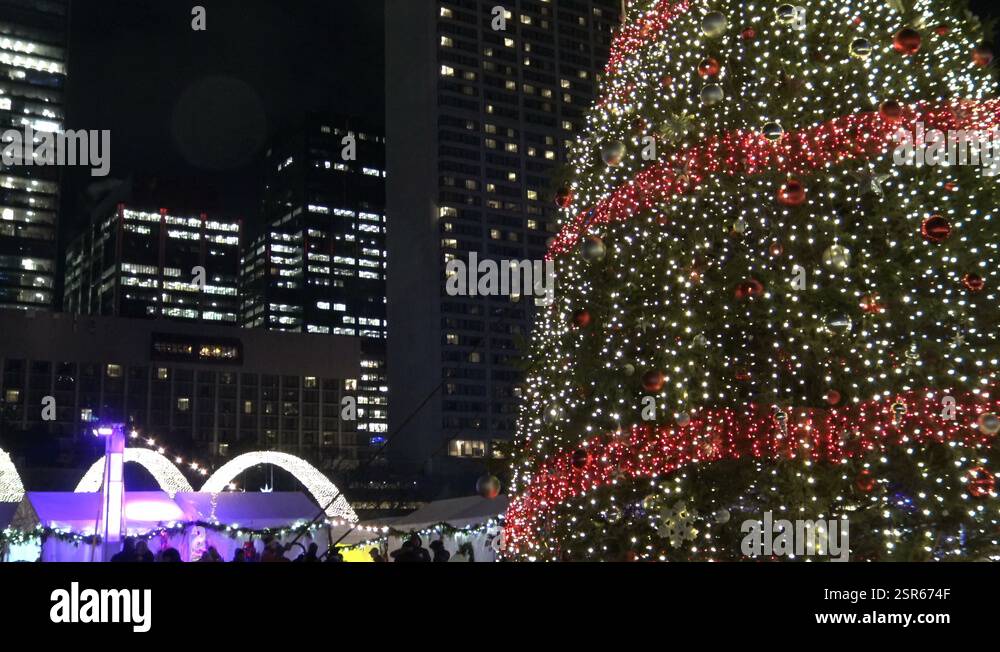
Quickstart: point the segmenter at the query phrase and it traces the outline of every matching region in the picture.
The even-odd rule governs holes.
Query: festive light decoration
[[[9,454],[0,448],[0,502],[8,502],[13,503],[20,502],[23,497],[25,490],[20,476],[17,471]]]
[[[137,463],[147,469],[160,487],[172,497],[177,493],[193,492],[192,486],[171,460],[158,452],[148,449],[127,447],[124,451],[124,463]],[[104,455],[87,470],[75,489],[74,493],[95,493],[101,491],[105,462]]]
[[[978,414],[997,411],[1000,246],[995,236],[999,196],[994,183],[975,165],[923,165],[922,152],[899,147],[902,136],[999,127],[1000,113],[993,77],[969,55],[983,39],[982,25],[953,6],[922,1],[902,15],[894,3],[817,0],[781,8],[778,2],[750,5],[729,0],[705,5],[640,0],[633,2],[583,133],[571,151],[575,209],[548,248],[560,278],[556,297],[535,326],[519,424],[520,451],[513,460],[508,523],[511,556],[529,559],[740,559],[738,524],[767,507],[791,517],[850,516],[853,559],[973,559],[1000,548],[998,505],[992,491],[970,503],[968,471],[998,469],[994,441],[977,424]],[[605,165],[601,149],[614,141],[630,145],[615,166]],[[593,320],[585,333],[574,327],[572,316],[584,306]],[[649,135],[659,145],[652,161],[636,145]],[[601,241],[600,256],[587,255],[592,237]],[[647,385],[645,374],[662,373],[662,383]],[[723,510],[731,517],[721,524],[712,516]]]
[[[657,163],[641,171],[623,187],[612,190],[592,208],[579,214],[559,232],[550,248],[549,256],[554,257],[571,250],[583,232],[611,221],[628,219],[695,188],[709,174],[733,176],[762,174],[765,170],[792,173],[820,170],[829,165],[849,159],[870,160],[890,152],[901,125],[874,111],[838,118],[821,125],[787,133],[780,143],[771,143],[757,134],[734,133],[711,137],[703,144],[674,152],[667,163]],[[990,101],[953,101],[934,106],[920,104],[901,109],[912,134],[920,122],[926,131],[988,131],[994,126],[1000,126],[1000,102]],[[960,121],[955,112],[964,117]]]
[[[327,517],[333,519],[341,518],[354,522],[359,519],[340,490],[320,471],[303,459],[289,454],[270,451],[242,454],[219,468],[206,482],[200,492],[219,493],[226,490],[229,484],[241,473],[252,467],[263,465],[272,465],[280,467],[294,476],[309,492],[321,507],[325,508]]]
[[[136,429],[132,429],[129,434],[130,439],[133,445],[142,445],[172,460],[179,470],[186,471],[203,476],[208,476],[212,469],[211,465],[203,463],[175,453],[169,450],[160,442],[152,436],[142,433]],[[235,490],[237,485],[233,484],[230,489]]]

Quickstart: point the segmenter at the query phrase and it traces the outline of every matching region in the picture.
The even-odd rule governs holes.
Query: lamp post
[[[96,534],[101,537],[103,554],[101,559],[106,562],[119,550],[125,529],[124,501],[125,493],[123,472],[124,466],[125,432],[125,424],[103,424],[93,430],[94,435],[105,439],[105,459],[101,500],[101,511]]]

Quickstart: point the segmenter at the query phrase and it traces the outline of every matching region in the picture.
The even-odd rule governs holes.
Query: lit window
[[[244,414],[248,415],[252,415],[254,412],[254,406],[253,401],[248,400],[244,402]]]
[[[122,366],[115,364],[108,364],[106,368],[106,373],[109,378],[120,378],[122,375]]]
[[[449,455],[454,457],[483,458],[486,454],[486,442],[475,440],[453,440],[449,442]]]
[[[318,387],[318,381],[316,377],[304,377],[304,387],[308,389],[314,389]]]
[[[190,398],[177,398],[177,410],[181,412],[188,412],[190,409]]]
[[[158,368],[156,372],[156,376],[157,380],[169,380],[169,370],[166,368]]]
[[[6,402],[11,403],[16,403],[20,401],[20,389],[8,389],[5,393],[5,398]]]
[[[83,422],[88,423],[93,421],[93,413],[91,408],[82,408],[80,414],[80,420]]]

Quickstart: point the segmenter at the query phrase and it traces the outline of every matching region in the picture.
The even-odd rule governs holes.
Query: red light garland
[[[532,479],[511,502],[505,520],[505,530],[511,554],[530,554],[542,519],[551,508],[581,494],[610,484],[616,477],[649,478],[669,474],[688,465],[746,458],[773,459],[802,457],[817,462],[832,462],[897,445],[931,442],[956,442],[967,446],[988,445],[994,437],[982,433],[975,425],[981,413],[1000,411],[1000,400],[988,401],[983,395],[956,398],[957,414],[969,416],[949,420],[942,417],[942,394],[927,390],[899,395],[893,398],[828,409],[791,409],[788,418],[779,420],[764,406],[750,405],[744,413],[729,408],[705,409],[682,425],[653,427],[642,425],[625,432],[594,437],[576,451],[564,453],[543,463],[532,475]],[[579,466],[580,451],[588,453],[589,464]],[[904,416],[898,414],[900,404],[906,407]],[[977,485],[982,488],[991,477]]]
[[[787,132],[779,142],[768,141],[760,132],[736,131],[709,138],[701,144],[675,151],[667,160],[647,167],[592,208],[579,214],[556,236],[547,256],[551,259],[572,250],[582,235],[595,226],[615,220],[626,220],[673,197],[695,189],[711,173],[731,176],[778,172],[801,175],[848,160],[869,158],[886,154],[902,126],[922,122],[926,131],[964,129],[985,131],[1000,124],[1000,100],[978,101],[959,100],[936,106],[921,104],[902,107],[902,122],[888,120],[876,111],[845,116],[795,132]]]

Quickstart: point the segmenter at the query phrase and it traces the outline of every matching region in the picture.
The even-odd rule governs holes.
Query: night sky
[[[384,122],[384,70],[383,1],[373,0],[74,0],[70,47],[70,79],[67,121],[68,128],[112,129],[112,178],[137,177],[144,188],[156,187],[164,205],[178,210],[219,212],[255,223],[260,182],[257,162],[269,135],[296,124],[308,110],[364,114],[379,123]],[[84,168],[68,168],[64,195],[65,235],[73,235],[88,218],[84,191],[93,180]],[[191,28],[191,8],[198,3],[208,11],[208,31],[195,33]],[[997,12],[991,0],[974,0],[973,9],[984,18]]]
[[[307,111],[328,111],[367,115],[380,124],[384,118],[382,1],[369,0],[74,0],[70,42],[70,80],[67,116],[67,128],[112,129],[112,178],[124,178],[134,173],[147,188],[154,181],[163,190],[165,207],[214,211],[255,220],[259,182],[257,162],[269,135],[298,123]],[[70,235],[87,219],[83,190],[94,180],[84,168],[70,168],[64,200]],[[191,28],[191,8],[197,4],[207,8],[208,30],[195,33]]]

